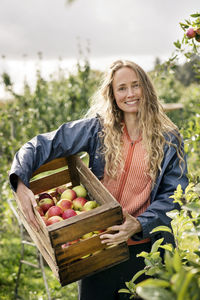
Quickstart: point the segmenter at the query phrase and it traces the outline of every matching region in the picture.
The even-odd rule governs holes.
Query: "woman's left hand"
[[[109,245],[116,245],[123,242],[127,241],[131,236],[143,230],[142,229],[140,222],[134,217],[129,214],[125,211],[123,211],[124,221],[124,223],[120,225],[115,225],[108,228],[109,230],[116,231],[116,233],[112,234],[107,233],[103,234],[100,236],[101,240],[101,243]]]

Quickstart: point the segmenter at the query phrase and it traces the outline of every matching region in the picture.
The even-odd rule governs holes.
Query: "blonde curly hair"
[[[182,140],[178,132],[178,128],[166,115],[158,98],[153,85],[147,73],[138,65],[133,62],[125,60],[116,60],[110,67],[106,73],[105,71],[100,87],[91,99],[91,107],[86,116],[93,116],[98,113],[103,121],[102,120],[103,129],[100,134],[103,139],[103,146],[102,151],[105,157],[105,170],[108,175],[113,178],[116,178],[120,166],[123,169],[122,144],[122,135],[124,126],[123,119],[123,112],[118,107],[115,100],[112,85],[115,72],[121,68],[128,67],[132,69],[137,75],[143,94],[143,101],[141,101],[137,115],[139,128],[142,135],[142,141],[147,153],[146,158],[145,158],[148,164],[148,174],[151,178],[154,184],[159,170],[161,170],[161,165],[164,155],[164,146],[166,143],[170,146],[175,147],[179,158],[179,164],[182,170],[184,162],[182,144]],[[172,142],[170,133],[173,133],[176,137],[178,141],[178,146]],[[169,140],[164,137],[167,135],[169,136]]]

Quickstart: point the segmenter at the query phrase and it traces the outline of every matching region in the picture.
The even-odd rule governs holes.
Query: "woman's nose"
[[[127,91],[127,95],[128,97],[132,97],[134,95],[135,91],[133,87],[129,87]]]

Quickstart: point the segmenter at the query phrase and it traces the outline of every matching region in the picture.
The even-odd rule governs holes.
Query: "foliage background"
[[[35,90],[32,92],[28,84],[24,81],[24,88],[22,94],[16,94],[13,90],[12,78],[6,73],[2,73],[1,82],[10,93],[12,99],[0,103],[0,155],[1,159],[0,170],[0,215],[1,219],[0,238],[1,263],[0,266],[0,299],[8,300],[13,299],[16,276],[20,257],[20,234],[17,222],[10,209],[7,202],[12,196],[8,181],[8,175],[10,166],[15,152],[28,140],[37,134],[53,130],[65,122],[81,118],[89,107],[89,99],[97,87],[101,76],[101,72],[91,69],[89,61],[85,58],[77,62],[75,74],[70,73],[65,77],[63,70],[59,68],[57,73],[53,74],[49,81],[44,80],[39,69],[37,71],[37,82]],[[199,134],[200,130],[200,106],[199,101],[200,89],[199,78],[194,71],[194,65],[198,66],[199,60],[199,56],[195,54],[195,56],[190,56],[182,66],[174,59],[161,66],[158,58],[156,59],[154,69],[149,73],[156,87],[160,98],[163,103],[181,103],[185,106],[182,110],[170,112],[169,115],[182,131],[185,141],[185,148],[188,158],[189,173],[193,175],[199,174],[200,140]],[[23,266],[23,271],[20,280],[20,287],[19,292],[21,299],[47,299],[40,271],[31,268],[27,266]],[[77,299],[77,285],[74,283],[62,289],[47,266],[45,267],[51,294],[53,299]],[[32,249],[27,249],[26,253],[28,260],[35,262],[34,254]]]

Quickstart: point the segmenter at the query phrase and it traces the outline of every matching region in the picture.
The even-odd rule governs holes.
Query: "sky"
[[[43,76],[47,77],[57,69],[59,63],[65,69],[72,70],[80,56],[79,48],[89,60],[92,67],[103,70],[114,60],[121,58],[132,60],[139,64],[147,71],[152,68],[156,57],[160,57],[162,61],[170,56],[174,49],[173,42],[182,37],[183,33],[178,23],[189,18],[190,14],[200,11],[200,0],[142,0],[75,0],[71,5],[67,4],[67,0],[0,0],[0,74],[5,71],[9,73],[17,91],[22,87],[24,78],[34,87],[36,66],[40,65]],[[0,98],[7,97],[0,84]],[[42,62],[38,58],[38,52],[42,52]]]

